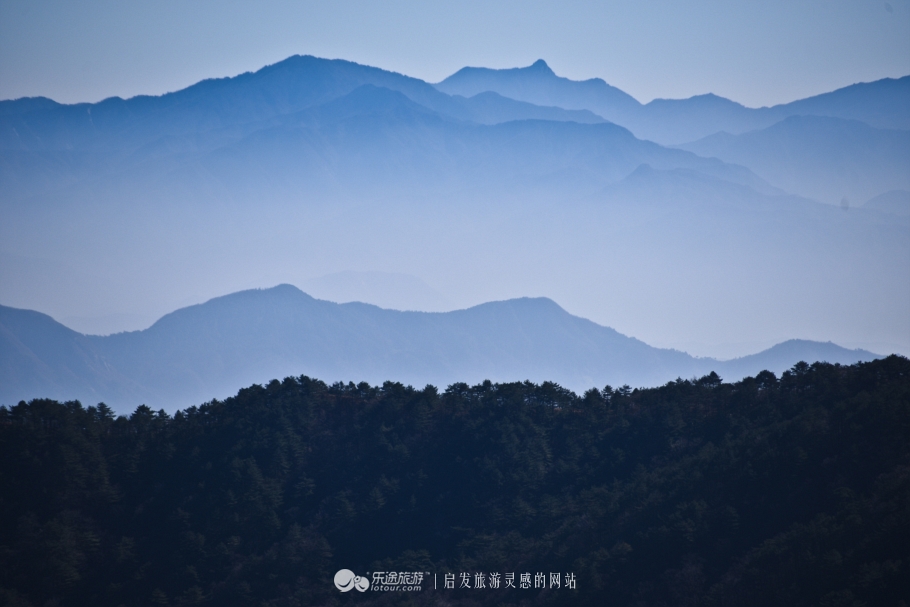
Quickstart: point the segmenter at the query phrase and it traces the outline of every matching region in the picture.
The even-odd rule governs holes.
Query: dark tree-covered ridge
[[[0,411],[0,602],[12,605],[313,605],[390,603],[488,605],[907,605],[910,588],[910,360],[895,356],[852,366],[800,363],[778,378],[768,372],[729,385],[714,374],[653,389],[607,388],[577,395],[554,384],[454,384],[441,393],[430,385],[421,391],[395,383],[331,385],[302,376],[245,388],[234,397],[167,415],[141,406],[129,417],[115,417],[109,408],[36,399]],[[418,593],[339,593],[331,579],[341,567],[355,571],[496,572],[574,572],[576,590],[424,590]]]

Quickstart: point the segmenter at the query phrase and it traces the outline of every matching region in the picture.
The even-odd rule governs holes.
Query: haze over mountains
[[[736,135],[718,133],[680,147],[706,157],[720,158],[725,161],[750,167],[759,175],[787,191],[836,205],[845,197],[854,204],[862,204],[886,191],[910,191],[910,137],[906,130],[876,129],[856,120],[817,116],[791,116],[767,128]]]
[[[558,77],[542,62],[517,70],[463,70],[437,85],[346,61],[294,57],[254,73],[204,82],[168,95],[65,106],[43,98],[0,101],[0,303],[66,318],[143,318],[133,324],[112,320],[104,332],[143,328],[164,313],[220,294],[286,282],[304,285],[320,276],[347,276],[335,299],[354,299],[358,293],[406,293],[406,288],[360,283],[352,276],[411,276],[440,297],[405,296],[392,305],[403,308],[444,310],[521,297],[547,296],[579,315],[650,343],[703,355],[741,356],[796,337],[889,353],[910,353],[910,223],[902,193],[909,190],[910,77],[862,84],[773,108],[752,109],[712,96],[643,104],[601,81],[572,82]]]
[[[126,414],[141,404],[172,410],[227,396],[252,383],[303,374],[329,381],[365,381],[378,385],[391,378],[420,388],[429,383],[443,388],[456,382],[553,381],[579,392],[608,384],[659,385],[679,377],[690,378],[716,371],[731,382],[768,368],[780,373],[802,359],[850,364],[877,358],[863,350],[848,350],[829,343],[790,341],[755,355],[726,362],[692,357],[680,351],[655,348],[610,329],[571,315],[547,298],[527,298],[491,303],[448,313],[398,312],[360,303],[340,304],[317,300],[288,284],[269,289],[239,292],[167,314],[147,330],[100,337],[78,334],[42,314],[0,306],[0,404],[10,405],[32,397],[79,398],[88,403],[103,402]]]

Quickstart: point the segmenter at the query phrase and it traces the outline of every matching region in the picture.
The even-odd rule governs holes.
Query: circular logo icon
[[[334,582],[337,588],[342,592],[347,592],[354,588],[361,592],[368,590],[370,585],[368,580],[364,577],[358,576],[348,569],[342,569],[337,572],[334,577]]]

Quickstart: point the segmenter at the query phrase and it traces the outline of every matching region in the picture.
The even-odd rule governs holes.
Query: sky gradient
[[[754,107],[791,101],[859,82],[910,74],[910,0],[724,2],[708,0],[681,3],[664,0],[566,3],[533,1],[430,3],[407,0],[329,2],[266,0],[261,2],[145,0],[130,1],[0,0],[0,100],[38,95],[69,103],[178,90],[205,78],[231,76],[263,67],[295,54],[348,59],[436,82],[467,65],[499,68],[525,66],[543,57],[558,74],[575,79],[600,77],[646,103],[655,97],[678,98],[712,92]]]

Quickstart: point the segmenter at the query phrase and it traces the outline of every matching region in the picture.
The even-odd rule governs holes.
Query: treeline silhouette
[[[304,376],[243,389],[234,397],[167,415],[141,405],[130,417],[116,416],[107,406],[39,400],[0,409],[0,604],[30,606],[433,604],[468,605],[906,605],[910,594],[910,360],[895,356],[852,366],[800,363],[778,378],[769,371],[730,385],[713,374],[652,389],[608,388],[577,395],[554,384],[455,384],[446,389],[324,383]],[[444,573],[574,573],[577,589],[441,589]],[[421,593],[338,592],[331,579],[343,567],[362,575],[374,571],[422,571],[428,573]]]

